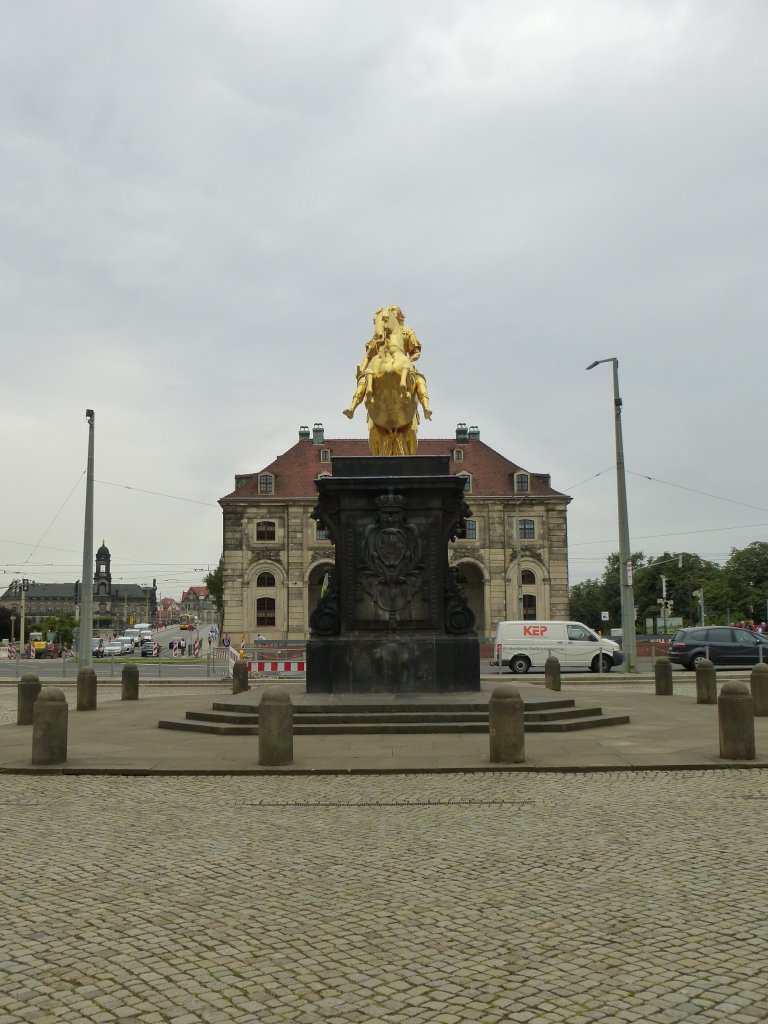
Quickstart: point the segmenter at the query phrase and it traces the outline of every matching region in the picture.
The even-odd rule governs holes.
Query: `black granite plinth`
[[[318,640],[309,640],[307,644],[307,693],[426,693],[478,691],[480,687],[480,664],[477,636],[456,637],[416,634],[394,634],[390,637],[334,637]]]
[[[480,690],[479,647],[474,628],[474,617],[461,588],[457,572],[449,566],[448,547],[471,512],[465,501],[463,479],[449,472],[449,456],[378,457],[334,458],[332,476],[317,480],[319,499],[312,516],[326,529],[335,546],[335,567],[329,587],[310,618],[311,639],[307,646],[307,691],[312,693],[445,692]]]

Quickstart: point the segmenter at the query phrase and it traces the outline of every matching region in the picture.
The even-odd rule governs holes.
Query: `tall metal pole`
[[[613,383],[618,510],[622,643],[625,659],[626,671],[632,673],[637,672],[637,652],[634,607],[634,601],[627,505],[623,443],[621,414],[622,410],[622,402],[619,392],[618,367],[618,359],[614,357],[593,362],[587,369],[591,369],[602,363],[611,362],[613,370]]]
[[[80,668],[92,668],[92,653],[91,640],[93,633],[93,501],[94,467],[94,434],[95,414],[93,410],[87,409],[86,416],[89,426],[88,460],[87,465],[82,580],[81,586],[78,655]]]

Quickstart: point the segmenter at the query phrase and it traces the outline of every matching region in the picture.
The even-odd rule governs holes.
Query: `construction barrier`
[[[276,673],[305,673],[305,661],[257,661],[248,663],[248,667],[249,673],[261,674]]]

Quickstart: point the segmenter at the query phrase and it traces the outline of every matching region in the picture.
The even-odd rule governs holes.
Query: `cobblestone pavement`
[[[340,777],[0,777],[3,858],[0,902],[0,1024],[72,1022],[139,1024],[278,1024],[497,1024],[632,1024],[750,1024],[768,1019],[768,878],[765,855],[768,770],[718,772]]]

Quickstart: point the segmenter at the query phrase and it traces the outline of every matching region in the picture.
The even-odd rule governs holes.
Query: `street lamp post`
[[[94,473],[94,432],[95,414],[93,410],[87,409],[86,418],[89,425],[88,459],[87,464],[82,578],[80,600],[80,610],[78,656],[80,669],[92,667],[93,605],[93,495]]]
[[[637,658],[632,571],[630,552],[625,473],[621,419],[622,401],[619,393],[618,370],[618,358],[613,357],[595,361],[586,368],[590,370],[603,363],[611,363],[613,370],[613,383],[618,510],[621,610],[622,628],[622,645],[625,656],[626,671],[632,673],[637,671]]]

